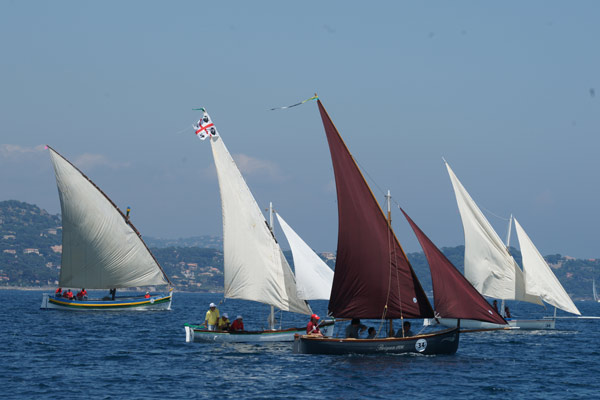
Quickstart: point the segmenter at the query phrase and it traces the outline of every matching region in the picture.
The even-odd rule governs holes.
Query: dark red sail
[[[432,278],[434,297],[434,306],[436,313],[443,318],[471,319],[499,324],[506,324],[506,322],[443,254],[402,209],[403,213],[416,235],[428,261]]]
[[[433,310],[404,252],[388,224],[384,214],[343,141],[320,101],[317,101],[330,148],[337,190],[339,222],[336,266],[329,306],[330,313],[335,317],[350,318],[424,318],[433,316]]]

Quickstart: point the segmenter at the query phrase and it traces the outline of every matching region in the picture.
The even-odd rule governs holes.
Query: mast
[[[507,232],[506,243],[506,248],[508,253],[510,254],[510,244],[511,232],[513,216],[511,212],[509,219]],[[505,299],[501,299],[501,305],[500,312],[501,316],[505,318],[506,317],[505,308]]]
[[[391,193],[389,189],[388,190],[386,195],[387,211],[387,217],[388,227],[391,232]],[[395,334],[393,324],[393,320],[391,317],[389,320],[389,334],[388,332],[389,337],[393,337]],[[401,315],[401,324],[403,332],[403,336],[404,338],[403,318]]]
[[[274,330],[275,328],[275,315],[274,306],[270,305],[269,325],[269,329]],[[269,228],[271,231],[271,233],[274,237],[273,224],[273,211],[272,202],[269,202]]]

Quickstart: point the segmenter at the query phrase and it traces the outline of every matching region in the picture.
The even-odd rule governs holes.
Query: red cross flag
[[[212,122],[209,115],[206,110],[202,108],[203,114],[202,118],[195,124],[193,126],[195,132],[199,139],[204,140],[208,137],[212,138],[214,136],[219,136],[216,128]]]

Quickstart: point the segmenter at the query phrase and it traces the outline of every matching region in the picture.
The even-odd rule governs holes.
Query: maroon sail
[[[403,213],[416,235],[428,261],[432,278],[434,297],[434,308],[439,317],[446,318],[471,319],[499,324],[506,324],[505,320],[493,309],[485,299],[468,281],[419,228],[409,216],[402,209]]]
[[[329,311],[334,317],[375,319],[384,318],[425,318],[433,316],[433,310],[417,278],[381,209],[342,139],[320,101],[317,101],[330,149],[336,182],[339,218],[337,256],[333,284],[329,304]]]

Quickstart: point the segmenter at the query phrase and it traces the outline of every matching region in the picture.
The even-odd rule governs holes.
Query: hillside
[[[61,257],[61,223],[59,215],[52,215],[34,205],[13,200],[0,202],[0,286],[9,287],[40,287],[55,286],[59,277]],[[144,239],[178,290],[197,291],[220,291],[223,287],[223,263],[222,242],[220,238],[205,236],[185,239]],[[574,299],[587,300],[592,299],[592,277],[600,272],[600,259],[584,260],[556,254],[545,257],[552,269],[567,291]],[[426,291],[431,292],[431,282],[428,266],[423,252],[407,254]],[[445,255],[462,271],[463,265],[464,246],[441,248]],[[336,259],[332,253],[320,254],[331,267]],[[511,252],[520,265],[521,257],[519,250],[511,248]],[[292,265],[290,252],[286,250],[285,255]]]

